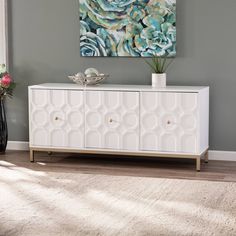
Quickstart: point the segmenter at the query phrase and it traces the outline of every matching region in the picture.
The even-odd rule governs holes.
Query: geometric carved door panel
[[[86,105],[85,108],[85,147],[89,148],[127,150],[139,150],[139,92],[130,92],[108,91],[86,91],[85,100]]]
[[[141,92],[141,122],[140,127],[141,131],[141,135],[140,139],[141,143],[141,150],[150,151],[176,152],[195,153],[199,150],[199,127],[197,127],[199,123],[198,108],[198,94],[196,93],[149,92]]]
[[[30,141],[32,146],[42,146],[74,148],[84,148],[84,114],[83,91],[63,90],[52,90],[32,89],[30,95],[31,96],[30,103],[30,130],[31,128],[30,137]]]

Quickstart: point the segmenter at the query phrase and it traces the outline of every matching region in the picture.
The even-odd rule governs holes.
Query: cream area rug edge
[[[118,176],[74,173],[65,173],[49,171],[35,171],[31,169],[15,166],[7,162],[0,165],[0,236],[30,236],[35,235],[39,236],[70,235],[102,235],[106,236],[141,235],[217,235],[236,235],[236,183],[173,179]]]

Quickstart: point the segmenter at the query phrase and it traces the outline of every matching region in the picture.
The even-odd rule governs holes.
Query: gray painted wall
[[[67,82],[67,75],[82,71],[88,67],[96,67],[101,71],[111,74],[110,83],[135,84],[150,84],[151,73],[143,59],[123,58],[81,58],[79,54],[78,0],[9,0],[10,42],[10,58],[11,72],[18,84],[13,100],[7,102],[7,107],[9,131],[9,140],[16,141],[28,141],[27,86],[47,82]],[[168,74],[168,85],[209,85],[211,89],[210,102],[210,148],[218,150],[236,150],[236,90],[236,29],[235,25],[236,21],[236,0],[177,0],[177,11],[178,55]]]

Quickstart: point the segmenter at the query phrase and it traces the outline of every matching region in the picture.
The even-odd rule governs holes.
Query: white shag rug
[[[222,236],[236,235],[236,183],[170,179],[119,176],[88,174],[83,174],[76,172],[68,173],[59,172],[52,169],[48,171],[37,171],[27,168],[19,167],[4,161],[0,161],[0,236],[70,236],[75,235],[82,236],[86,235],[97,236],[122,236],[171,235]]]

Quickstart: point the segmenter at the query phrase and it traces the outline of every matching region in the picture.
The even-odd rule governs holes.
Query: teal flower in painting
[[[98,28],[97,30],[97,34],[104,42],[106,46],[106,52],[107,56],[117,56],[117,43],[115,37],[114,38],[113,34],[109,33],[109,31],[104,29],[105,28]]]
[[[90,28],[88,24],[84,21],[80,21],[80,36],[81,34],[80,41],[80,50],[81,56],[107,56],[106,50],[105,47],[106,47],[105,43],[99,36],[94,33],[90,31]]]
[[[87,33],[83,35],[80,39],[80,50],[81,56],[107,56],[106,50],[105,48],[106,46],[103,40],[102,40],[95,34],[91,32],[87,32]]]
[[[98,28],[96,31],[96,34],[92,32],[89,26],[85,21],[81,21],[80,24],[80,36],[81,34],[80,43],[80,50],[81,56],[116,56],[116,45],[115,40],[112,35],[109,34],[109,32],[102,28]]]
[[[161,56],[175,56],[176,52],[176,25],[175,27],[176,19],[175,0],[92,0],[80,0],[80,48],[82,56],[122,56],[145,57],[149,57],[154,55]]]
[[[81,14],[83,15],[85,11],[86,12],[89,18],[100,27],[107,28],[105,29],[119,30],[123,28],[126,24],[128,24],[127,14],[133,2],[137,1],[135,0],[111,0],[113,1],[105,0],[81,0],[80,3],[80,8],[82,8]]]
[[[131,56],[152,57],[153,55],[160,56],[175,56],[176,52],[176,38],[175,15],[175,8],[172,9],[171,7],[168,8],[162,5],[158,1],[155,6],[155,4],[150,5],[150,1],[145,8],[150,15],[145,16],[139,24],[135,24],[135,22],[131,22],[130,24],[126,26],[126,32],[125,39],[119,43],[118,50],[118,56]]]
[[[175,53],[176,37],[176,33],[175,27],[168,23],[164,23],[159,27],[157,24],[156,27],[153,26],[154,24],[143,29],[141,33],[140,34],[135,36],[134,41],[135,46],[137,47],[141,54],[141,56],[148,57],[155,55],[158,56],[174,56],[176,52]]]

